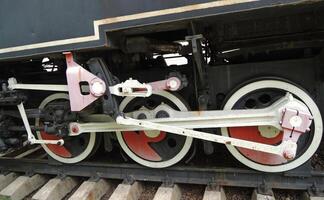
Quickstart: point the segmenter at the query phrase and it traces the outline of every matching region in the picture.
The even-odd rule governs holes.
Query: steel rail
[[[221,186],[250,187],[263,187],[275,189],[285,189],[304,190],[315,189],[324,190],[324,171],[305,170],[301,168],[282,173],[265,173],[246,169],[234,168],[225,168],[207,167],[203,168],[183,166],[178,166],[162,169],[157,169],[147,168],[134,164],[115,164],[92,162],[93,163],[86,162],[70,165],[58,163],[51,163],[47,160],[33,159],[28,159],[0,158],[0,169],[2,173],[11,172],[16,172],[25,173],[30,175],[35,174],[41,174],[65,176],[73,176],[99,178],[120,179],[130,181],[148,181],[157,182],[178,183],[201,184],[211,184]]]

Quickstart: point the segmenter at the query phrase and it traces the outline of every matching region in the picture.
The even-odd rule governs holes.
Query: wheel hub
[[[147,130],[145,131],[144,132],[146,137],[150,138],[154,138],[158,137],[161,133],[160,131],[156,130]]]
[[[64,139],[64,145],[60,146],[55,144],[42,144],[42,146],[49,156],[60,162],[67,163],[74,163],[82,161],[94,152],[96,148],[96,140],[97,136],[96,133],[87,133],[83,135],[72,137],[63,137],[58,132],[57,134],[53,133],[49,133],[45,131],[38,131],[37,134],[38,139],[45,140],[55,140]],[[65,101],[65,102],[69,100],[69,95],[62,93],[59,93],[48,96],[40,105],[39,108],[44,109],[53,102],[59,101],[60,102]],[[37,118],[35,123],[37,127],[38,126],[43,123],[42,119]]]
[[[320,144],[323,128],[321,115],[318,108],[311,97],[301,89],[289,83],[277,80],[264,80],[250,83],[233,93],[226,103],[223,109],[239,109],[264,108],[288,92],[291,94],[302,103],[305,104],[313,117],[313,123],[308,133],[300,135],[300,138],[297,133],[296,135],[298,143],[297,153],[293,160],[288,159],[291,157],[290,152],[284,152],[286,155],[286,159],[282,157],[271,154],[230,146],[226,146],[232,155],[241,162],[249,167],[260,171],[271,172],[280,172],[289,170],[297,167],[303,164],[313,155]],[[284,134],[272,128],[262,127],[238,127],[236,128],[221,128],[222,135],[231,137],[241,139],[273,145],[278,145],[282,143]],[[297,116],[284,123],[297,127],[301,123]],[[290,137],[286,133],[284,137]],[[290,138],[294,140],[296,138]]]
[[[258,130],[261,136],[265,138],[273,138],[277,137],[280,133],[280,129],[279,131],[277,128],[270,126],[258,126]]]
[[[180,161],[186,154],[189,150],[192,142],[192,138],[171,134],[157,130],[146,130],[144,131],[131,131],[117,132],[117,138],[122,148],[130,158],[142,165],[154,168],[161,168],[170,166]],[[171,106],[174,109],[182,111],[186,111],[187,109],[185,105],[175,96],[167,92],[163,91],[154,94],[150,97],[144,98],[128,97],[124,99],[120,106],[120,110],[126,113],[136,111],[133,117],[139,119],[149,119],[170,117],[170,114],[164,109],[160,109],[156,112],[151,112],[156,108],[165,105]]]

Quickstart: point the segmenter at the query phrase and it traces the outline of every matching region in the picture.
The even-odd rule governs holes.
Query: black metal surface
[[[134,164],[111,164],[89,163],[84,163],[73,165],[51,165],[45,160],[18,159],[2,158],[0,160],[0,170],[3,172],[11,171],[32,174],[36,173],[54,175],[64,175],[86,177],[132,180],[144,181],[163,182],[201,184],[211,184],[225,186],[252,187],[256,188],[261,187],[301,190],[307,190],[311,188],[315,185],[317,189],[324,190],[324,171],[311,171],[309,175],[299,174],[273,173],[262,173],[257,171],[234,168],[198,168],[185,166],[181,167],[173,167],[165,169],[155,169],[145,168]]]
[[[106,87],[109,87],[118,84],[119,80],[118,80],[116,76],[115,78],[109,70],[108,66],[105,63],[103,59],[99,58],[91,58],[87,63],[91,72],[103,80],[105,81]],[[116,97],[111,94],[109,90],[106,90],[106,91],[101,99],[103,112],[104,114],[108,114],[115,117],[119,114],[118,103],[117,105]]]
[[[0,2],[0,54],[0,60],[37,55],[42,55],[55,52],[70,51],[80,49],[85,49],[108,46],[105,36],[106,32],[128,28],[174,21],[199,18],[205,16],[217,15],[244,11],[304,2],[300,0],[264,0],[252,1],[241,3],[230,3],[206,9],[200,9],[192,11],[169,14],[153,17],[146,17],[136,20],[126,20],[121,22],[100,26],[99,31],[100,39],[82,39],[82,41],[74,41],[67,44],[59,43],[55,44],[51,43],[40,47],[22,47],[23,45],[37,44],[45,42],[54,42],[61,41],[65,39],[72,39],[94,35],[94,26],[93,22],[96,20],[114,17],[148,12],[208,2],[213,2],[213,0],[175,0],[171,1],[131,0],[121,0],[117,1],[107,0],[85,1],[76,0],[70,1],[58,0],[60,1],[44,1],[40,2],[36,0],[28,1],[14,0],[6,0]],[[8,51],[12,47],[20,47],[22,48]],[[1,52],[4,48],[6,51]]]

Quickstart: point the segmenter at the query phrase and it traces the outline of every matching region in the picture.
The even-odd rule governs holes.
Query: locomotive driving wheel
[[[143,131],[130,131],[116,132],[117,138],[120,145],[126,154],[133,160],[142,165],[153,168],[161,168],[168,167],[177,163],[185,156],[190,149],[193,139],[190,137],[186,137],[155,130],[147,130]],[[138,115],[138,119],[141,119],[171,117],[168,113],[163,111],[156,113],[156,116],[146,116],[145,110],[152,110],[162,104],[166,104],[176,110],[183,111],[187,111],[188,109],[181,99],[170,93],[165,91],[155,93],[149,97],[145,98],[127,97],[120,103],[120,110],[125,113],[140,110],[144,112]]]
[[[56,140],[63,139],[65,144],[61,146],[54,144],[42,144],[42,146],[48,155],[54,159],[60,162],[65,163],[76,163],[81,161],[85,159],[91,155],[96,149],[98,141],[98,135],[95,133],[87,133],[74,137],[68,137],[70,136],[63,137],[53,134],[48,133],[44,131],[38,131],[37,134],[38,139],[43,140]],[[51,95],[44,99],[39,106],[40,110],[45,108],[52,103],[68,102],[69,98],[68,94],[62,93],[58,93]],[[43,124],[43,121],[41,119],[37,118],[35,123],[37,127],[38,126]]]
[[[282,157],[277,155],[236,147],[229,145],[226,146],[232,155],[242,163],[249,167],[260,171],[269,172],[279,172],[291,170],[301,165],[311,158],[320,144],[323,130],[322,120],[320,112],[317,106],[311,97],[302,89],[290,83],[277,80],[262,80],[260,81],[253,82],[235,91],[228,99],[224,107],[224,110],[238,109],[258,109],[267,107],[283,96],[288,92],[294,96],[298,100],[303,102],[308,108],[314,118],[310,131],[301,135],[297,143],[298,147],[295,159],[288,161]],[[222,135],[231,137],[241,139],[273,145],[279,145],[282,140],[283,132],[273,127],[267,126],[254,126],[252,127],[242,127],[222,128],[221,131]]]

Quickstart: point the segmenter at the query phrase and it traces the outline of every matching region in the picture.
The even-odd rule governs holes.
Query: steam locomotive
[[[151,168],[166,168],[177,164],[218,166],[235,157],[234,165],[242,164],[256,170],[266,172],[283,172],[302,166],[316,153],[321,154],[322,148],[324,93],[324,79],[323,72],[324,50],[324,5],[324,1],[286,0],[175,0],[170,1],[154,0],[105,0],[87,1],[83,0],[31,1],[5,0],[0,2],[0,78],[1,82],[0,101],[0,150],[4,152],[30,145],[41,145],[51,159],[69,165],[97,157],[110,161],[133,162]]]

